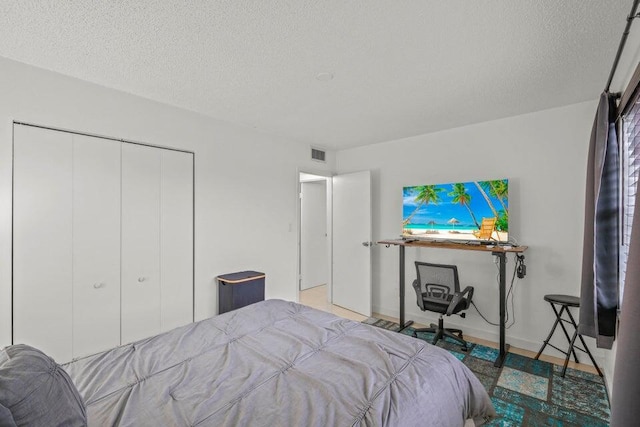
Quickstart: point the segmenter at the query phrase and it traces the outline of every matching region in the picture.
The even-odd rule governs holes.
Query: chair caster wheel
[[[461,351],[466,352],[468,351],[468,348],[467,347],[463,347],[462,346]]]
[[[414,338],[417,338],[417,332],[414,331],[412,335]]]

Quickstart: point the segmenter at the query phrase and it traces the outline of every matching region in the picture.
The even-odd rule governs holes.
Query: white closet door
[[[193,321],[193,154],[161,149],[162,168],[161,173],[161,330],[166,331]]]
[[[161,149],[133,144],[123,143],[122,148],[122,233],[121,340],[123,344],[154,335],[160,332],[161,325],[160,316],[160,191]]]
[[[120,160],[121,143],[109,140],[78,135],[73,135],[73,348],[73,357],[79,357],[105,350],[120,344]]]
[[[60,363],[69,361],[72,357],[72,141],[71,134],[15,124],[14,131],[13,277],[13,344],[24,343],[40,349]]]

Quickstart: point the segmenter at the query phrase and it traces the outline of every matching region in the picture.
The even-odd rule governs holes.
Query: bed
[[[388,426],[462,426],[468,418],[479,424],[493,418],[495,413],[487,393],[476,377],[450,353],[418,339],[348,320],[295,303],[278,300],[268,300],[63,365],[83,399],[89,426]]]

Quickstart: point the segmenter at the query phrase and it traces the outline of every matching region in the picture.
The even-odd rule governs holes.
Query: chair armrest
[[[416,278],[412,283],[412,285],[416,293],[417,303],[417,304],[422,311],[425,311],[424,306],[420,284]]]
[[[471,301],[473,295],[474,289],[472,286],[467,286],[463,291],[455,293],[449,305],[447,310],[446,315],[452,315],[453,311],[458,304],[464,297],[468,293],[468,301]]]

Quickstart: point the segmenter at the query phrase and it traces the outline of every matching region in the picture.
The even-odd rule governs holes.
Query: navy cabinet
[[[218,276],[218,290],[219,314],[227,312],[264,300],[265,296],[265,274],[260,272],[252,271],[242,271]]]

